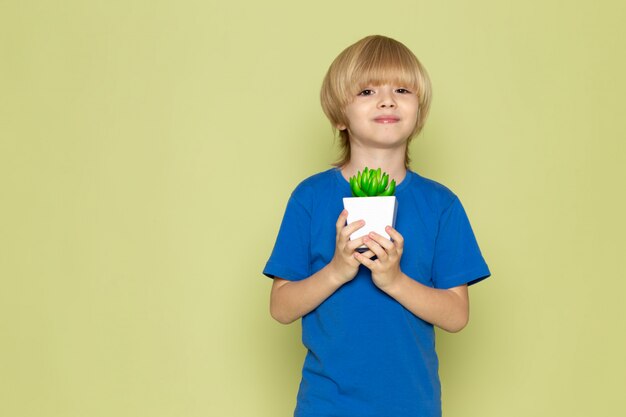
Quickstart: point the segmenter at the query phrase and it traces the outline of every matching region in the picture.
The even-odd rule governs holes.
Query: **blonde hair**
[[[376,35],[363,38],[340,53],[330,66],[323,81],[320,95],[323,111],[329,119],[335,132],[340,125],[349,126],[344,109],[364,87],[395,83],[412,89],[418,95],[418,112],[416,125],[408,140],[409,141],[421,131],[425,123],[429,110],[431,99],[431,84],[427,72],[413,53],[403,44],[393,39],[384,36]],[[341,150],[341,156],[334,166],[344,166],[350,159],[350,143],[348,129],[339,130]],[[409,167],[408,142],[405,157],[405,167]]]

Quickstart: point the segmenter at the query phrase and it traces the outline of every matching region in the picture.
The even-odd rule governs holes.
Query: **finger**
[[[369,259],[371,259],[375,256],[377,256],[370,250],[368,250],[364,252],[360,252],[361,255]]]
[[[350,240],[345,246],[345,250],[350,252],[354,252],[354,251],[365,243],[363,241],[365,236],[363,236],[356,239]]]
[[[345,227],[348,215],[348,213],[346,209],[344,209],[340,214],[336,223],[336,229],[338,235],[344,226]]]
[[[358,252],[355,252],[353,256],[354,256],[357,261],[365,266],[371,270],[375,263],[375,261],[372,261],[369,257],[363,256],[365,255]]]
[[[394,249],[395,249],[394,243],[392,242],[388,239],[380,235],[375,232],[370,232],[368,236],[375,241],[388,252]]]
[[[340,234],[344,239],[345,240],[349,238],[349,236],[357,230],[361,228],[365,225],[365,221],[363,220],[358,220],[351,223],[346,226],[341,230]]]
[[[364,237],[364,242],[367,247],[380,259],[382,258],[385,259],[389,256],[388,255],[384,248],[378,244],[375,240],[371,239],[368,235],[367,237]]]
[[[399,251],[402,251],[404,244],[404,239],[403,237],[397,230],[390,226],[387,226],[385,230],[388,233],[395,244]]]

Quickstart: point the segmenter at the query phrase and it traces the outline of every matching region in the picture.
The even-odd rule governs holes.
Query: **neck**
[[[381,167],[382,171],[389,173],[390,178],[395,179],[398,184],[403,181],[406,175],[405,160],[405,148],[397,149],[365,149],[357,146],[351,148],[351,156],[349,162],[341,167],[342,173],[345,179],[355,175],[358,171],[362,171],[366,167],[374,169]]]

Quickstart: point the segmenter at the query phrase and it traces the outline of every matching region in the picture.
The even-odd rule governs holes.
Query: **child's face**
[[[418,96],[412,89],[399,85],[386,84],[378,86],[369,86],[358,93],[351,103],[346,106],[345,111],[349,126],[340,125],[336,126],[341,130],[347,129],[351,142],[367,147],[382,148],[404,147],[417,122],[418,104]]]

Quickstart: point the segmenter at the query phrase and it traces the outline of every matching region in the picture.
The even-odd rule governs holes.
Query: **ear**
[[[336,125],[336,128],[340,131],[346,130],[347,128],[347,126],[343,124],[340,123]]]

